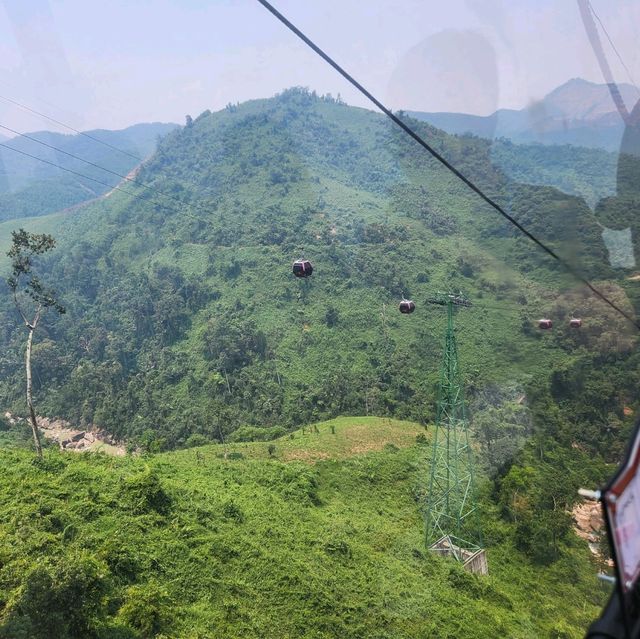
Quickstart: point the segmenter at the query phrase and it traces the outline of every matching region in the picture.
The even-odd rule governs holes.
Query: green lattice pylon
[[[458,306],[472,306],[462,294],[439,294],[428,301],[447,308],[447,321],[435,431],[432,452],[430,477],[427,496],[426,539],[428,548],[447,536],[453,546],[452,553],[460,560],[464,559],[462,550],[475,551],[481,548],[482,542],[477,515],[477,506],[474,481],[473,452],[470,445],[462,379],[460,373],[454,324],[454,313]]]

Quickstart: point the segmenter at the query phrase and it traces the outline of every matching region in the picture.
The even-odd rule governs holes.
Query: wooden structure
[[[467,549],[454,543],[449,535],[445,535],[431,546],[431,550],[436,554],[445,557],[452,557],[459,561],[463,564],[464,569],[475,574],[488,575],[488,563],[485,549]]]

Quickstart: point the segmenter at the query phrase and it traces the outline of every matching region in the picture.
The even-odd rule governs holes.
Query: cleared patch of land
[[[277,458],[282,461],[302,461],[312,463],[321,460],[337,460],[379,451],[390,445],[400,448],[405,448],[416,443],[416,436],[426,434],[425,427],[417,423],[377,417],[342,417],[307,426],[270,442],[253,442],[212,445],[175,453],[176,455],[197,453],[205,457],[222,456],[226,453],[240,453],[245,457],[253,459]]]

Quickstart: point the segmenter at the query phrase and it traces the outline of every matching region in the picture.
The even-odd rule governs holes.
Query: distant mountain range
[[[8,139],[0,135],[0,142],[6,147],[0,147],[0,221],[17,218],[39,216],[66,208],[101,195],[117,185],[122,179],[115,174],[126,175],[145,158],[155,151],[158,139],[178,126],[170,123],[141,123],[118,131],[98,130],[88,131],[86,135],[72,135],[43,131],[28,134]],[[71,154],[108,170],[102,170],[85,162],[74,159]]]
[[[624,127],[621,119],[610,96],[607,85],[593,83],[579,78],[575,78],[558,87],[542,99],[521,110],[501,109],[486,117],[461,113],[434,113],[407,111],[410,116],[424,121],[451,134],[463,134],[468,133],[487,138],[503,137],[519,143],[570,144],[594,148],[602,148],[612,151],[618,150]],[[637,88],[629,84],[619,84],[619,91],[630,110],[640,98],[640,93]]]

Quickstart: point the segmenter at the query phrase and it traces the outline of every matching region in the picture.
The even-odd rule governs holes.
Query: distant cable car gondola
[[[313,271],[313,267],[310,261],[303,259],[298,259],[293,264],[293,273],[296,277],[301,278],[305,278],[311,276]]]
[[[416,307],[415,304],[412,300],[403,299],[399,305],[399,311],[404,314],[408,314],[413,313]]]
[[[569,326],[572,328],[580,328],[582,325],[582,320],[579,318],[574,317],[570,319]]]
[[[553,324],[551,320],[549,319],[540,319],[538,325],[539,328],[545,330],[551,329]]]

